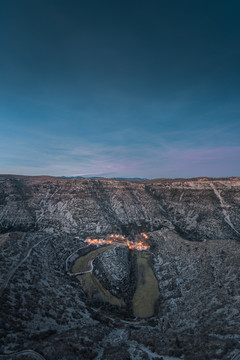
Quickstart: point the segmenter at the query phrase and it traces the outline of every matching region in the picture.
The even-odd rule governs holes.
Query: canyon
[[[70,179],[44,176],[32,177],[13,175],[0,175],[0,313],[0,359],[54,359],[70,360],[77,359],[139,359],[188,360],[223,359],[230,360],[240,349],[239,305],[240,299],[240,274],[239,270],[240,242],[240,178],[159,179],[138,181],[106,179]],[[105,238],[114,233],[132,239],[140,233],[146,233],[148,249],[142,252],[121,246],[86,244],[86,238]],[[146,293],[155,293],[151,304]],[[80,268],[74,272],[74,265],[78,260]],[[144,300],[139,302],[141,296]]]

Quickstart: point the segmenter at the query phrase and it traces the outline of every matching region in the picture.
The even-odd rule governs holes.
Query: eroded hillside
[[[191,240],[216,239],[240,239],[240,182],[238,178],[219,179],[167,180],[158,180],[137,182],[103,179],[66,179],[46,177],[22,177],[5,175],[0,177],[0,229],[2,233],[11,230],[42,230],[51,232],[57,230],[65,233],[86,236],[98,234],[106,234],[114,232],[128,233],[132,230],[155,231],[165,226],[174,228],[180,235]]]
[[[160,180],[137,182],[102,179],[98,180],[82,179],[73,180],[45,177],[25,177],[0,175],[0,306],[1,310],[0,345],[0,354],[12,354],[3,359],[44,359],[48,360],[99,359],[169,359],[200,360],[231,359],[240,349],[239,311],[240,287],[239,259],[240,253],[240,210],[240,182],[238,178],[222,179]],[[150,249],[145,255],[139,257],[129,249],[112,245],[93,256],[84,240],[88,236],[98,237],[116,233],[127,236],[140,231],[148,232]],[[144,300],[139,303],[138,295],[146,284],[149,292],[149,274],[158,280],[158,292],[154,300],[154,315],[148,318],[149,305],[143,318],[135,317],[134,313],[144,314]],[[84,271],[86,278],[70,273],[78,257],[88,254],[90,259],[77,265]]]

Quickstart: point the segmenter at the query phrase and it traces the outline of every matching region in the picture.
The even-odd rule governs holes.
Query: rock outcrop
[[[106,289],[108,289],[111,293],[119,298],[123,298],[128,307],[133,296],[134,292],[136,288],[136,260],[133,252],[126,247],[116,247],[101,254],[95,259],[94,264],[94,273],[98,278]]]

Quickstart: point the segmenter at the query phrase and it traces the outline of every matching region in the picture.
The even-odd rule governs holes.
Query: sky
[[[213,177],[240,176],[240,0],[135,0],[122,1],[102,0],[0,0],[0,173],[34,175],[168,178],[206,176]]]

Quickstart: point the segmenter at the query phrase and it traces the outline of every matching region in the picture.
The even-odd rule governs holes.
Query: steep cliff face
[[[0,176],[0,231],[5,232],[11,230],[28,230],[33,229],[52,231],[57,230],[66,233],[84,236],[114,232],[128,233],[132,231],[150,231],[159,230],[165,226],[175,229],[178,233],[190,240],[217,239],[240,239],[240,180],[236,178],[223,179],[165,180],[159,180],[140,182],[123,181],[103,179],[99,180],[83,179],[68,179],[41,177]]]
[[[221,179],[203,179],[188,180],[154,181],[146,185],[146,189],[160,204],[164,209],[168,218],[175,227],[176,231],[190,240],[217,239],[240,239],[240,182],[238,178]]]

